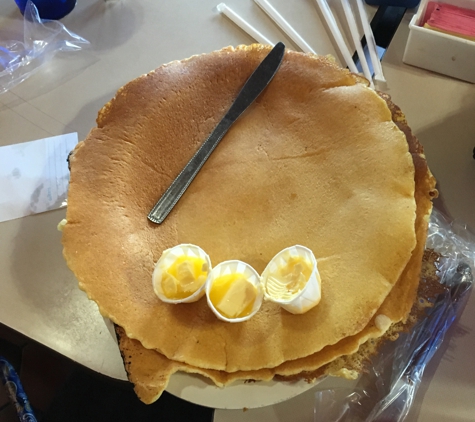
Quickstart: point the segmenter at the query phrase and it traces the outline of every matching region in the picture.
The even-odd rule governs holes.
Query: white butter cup
[[[217,317],[219,319],[223,321],[234,323],[242,322],[248,320],[257,313],[261,306],[264,296],[259,275],[253,267],[246,263],[238,260],[229,260],[221,263],[212,269],[210,276],[207,282],[206,289],[207,302],[209,307]],[[218,278],[233,273],[242,273],[250,283],[257,289],[257,293],[252,312],[247,316],[239,318],[227,318],[218,311],[213,304],[209,296],[213,282]]]
[[[297,245],[284,249],[274,256],[265,269],[262,274],[261,279],[265,299],[276,303],[289,312],[295,314],[303,314],[318,304],[321,298],[321,281],[317,266],[316,258],[311,250],[301,245]],[[293,295],[287,299],[283,299],[274,297],[267,292],[267,288],[268,276],[278,271],[279,268],[285,266],[289,257],[300,257],[305,259],[312,264],[312,272],[303,289]]]
[[[164,251],[155,266],[152,277],[152,283],[155,294],[164,302],[177,304],[180,303],[190,303],[198,301],[205,293],[206,286],[209,279],[212,268],[209,256],[198,246],[190,244],[180,244]],[[184,256],[204,259],[208,266],[208,276],[205,282],[198,290],[188,297],[181,299],[169,299],[164,293],[162,287],[162,275],[175,261],[179,257]]]

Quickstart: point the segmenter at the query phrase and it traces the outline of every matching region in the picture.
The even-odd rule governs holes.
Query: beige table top
[[[164,63],[226,46],[251,43],[253,39],[212,10],[219,0],[186,1],[120,0],[82,0],[63,22],[67,27],[91,41],[91,50],[55,58],[30,79],[0,97],[0,146],[71,132],[77,132],[82,140],[94,125],[97,112],[124,83]],[[99,314],[96,307],[77,287],[76,281],[61,257],[60,235],[55,226],[64,216],[65,210],[58,210],[0,224],[0,321],[82,364],[111,377],[125,379],[125,374],[111,329]],[[460,219],[475,229],[475,163],[471,157],[475,141],[475,86],[402,64],[402,57],[407,36],[409,19],[405,18],[383,62],[389,93],[406,114],[408,122],[425,147],[430,167],[439,181],[441,194],[439,205],[452,217]],[[475,345],[475,295],[471,299],[443,349],[428,369],[409,421],[474,421],[475,409],[475,367],[473,360]],[[292,23],[317,52],[336,54],[320,20],[313,0],[286,1],[273,0],[272,4]],[[308,412],[298,420],[312,421],[312,403],[312,391],[281,405],[244,413],[237,411],[217,411],[215,421],[252,421],[258,417],[278,421],[296,420],[297,411],[306,407]],[[283,40],[290,48],[296,48],[269,20],[251,0],[228,0],[228,4],[264,32],[273,41]],[[0,3],[0,39],[4,39],[21,17],[12,0]]]

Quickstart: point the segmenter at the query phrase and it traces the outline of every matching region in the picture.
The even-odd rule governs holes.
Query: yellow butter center
[[[161,285],[164,295],[170,299],[183,299],[192,295],[203,286],[207,278],[208,272],[208,265],[204,259],[196,257],[180,256],[173,263],[162,275]]]
[[[235,273],[218,277],[213,283],[210,289],[209,297],[215,308],[225,317],[231,319],[244,317],[251,314],[257,295],[257,289],[243,274]]]

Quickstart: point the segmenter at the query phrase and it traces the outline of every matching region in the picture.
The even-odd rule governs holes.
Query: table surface
[[[152,0],[81,0],[73,12],[62,21],[68,28],[89,40],[92,46],[86,51],[59,54],[29,79],[0,97],[0,146],[76,131],[82,140],[94,125],[97,112],[123,84],[163,63],[218,49],[228,45],[250,44],[252,39],[224,17],[214,12],[217,0],[159,2]],[[100,315],[96,306],[78,289],[76,280],[64,263],[57,224],[65,215],[64,209],[6,222],[0,224],[0,322],[100,373],[120,379],[126,378],[111,326]],[[441,196],[436,205],[450,216],[475,227],[475,163],[471,156],[475,143],[475,85],[402,64],[402,58],[408,34],[409,15],[406,15],[383,61],[383,67],[388,84],[387,91],[406,114],[409,124],[424,146],[429,164],[438,181]],[[471,421],[475,412],[475,367],[473,360],[475,345],[475,296],[472,295],[461,318],[453,328],[447,341],[428,367],[408,421]],[[337,55],[313,0],[286,1],[272,0],[273,4],[318,53]],[[215,421],[239,421],[264,420],[291,421],[301,412],[300,421],[312,420],[313,390],[282,404],[251,411],[216,411]],[[290,48],[298,48],[279,31],[252,0],[230,0],[226,3],[260,29],[274,42],[281,40]],[[0,3],[0,40],[12,39],[21,29],[21,16],[12,0]]]

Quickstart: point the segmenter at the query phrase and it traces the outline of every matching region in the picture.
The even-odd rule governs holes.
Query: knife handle
[[[285,47],[283,43],[279,42],[275,46],[259,65],[251,75],[246,82],[228,111],[224,117],[218,124],[210,135],[175,179],[149,213],[148,219],[154,223],[161,224],[165,219],[179,200],[213,151],[232,125],[239,117],[260,94],[272,79],[280,66],[285,51]]]
[[[234,122],[228,119],[222,119],[211,134],[194,155],[154,206],[148,215],[148,219],[154,223],[161,224],[165,219],[179,200],[193,180],[199,171],[220,141]]]

